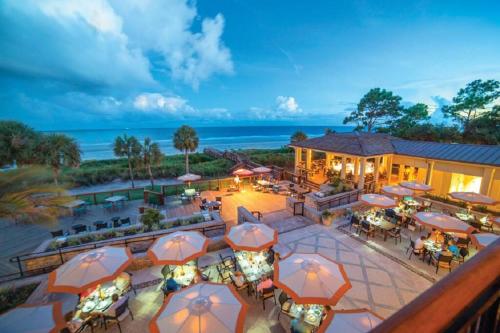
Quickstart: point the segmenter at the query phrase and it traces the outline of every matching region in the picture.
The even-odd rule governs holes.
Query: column
[[[404,177],[405,166],[403,164],[399,164],[399,170],[398,177],[398,181],[397,181],[398,183],[402,181]]]
[[[389,155],[386,160],[386,166],[388,182],[390,185],[392,181],[392,167],[393,155]]]
[[[430,186],[431,186],[433,170],[434,166],[434,161],[429,161],[427,164],[427,170],[425,183]]]
[[[358,182],[358,189],[362,189],[364,188],[365,174],[365,166],[366,158],[362,157],[364,158],[360,158],[360,172]]]
[[[377,185],[379,178],[380,159],[382,157],[378,156],[376,158],[375,156],[374,171],[374,180],[376,185]]]
[[[340,178],[344,180],[346,177],[346,162],[347,164],[346,157],[344,156],[342,156],[342,163],[341,174]]]
[[[359,158],[357,157],[352,158],[354,159],[353,163],[354,163],[353,181],[357,183],[358,179],[359,179],[359,175],[358,171],[359,167]]]
[[[311,169],[312,165],[312,150],[310,149],[306,149],[306,169],[309,170]]]
[[[302,149],[300,148],[295,147],[295,167],[294,172],[295,174],[299,174],[299,170],[298,166],[299,166],[302,159]]]
[[[480,193],[486,195],[490,195],[490,194],[495,173],[495,169],[490,167],[485,167],[483,172],[483,176],[481,182]]]

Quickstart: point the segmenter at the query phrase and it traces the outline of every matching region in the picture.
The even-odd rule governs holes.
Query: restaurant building
[[[295,174],[303,181],[316,185],[327,183],[335,176],[352,183],[358,188],[364,188],[370,191],[376,191],[382,186],[388,184],[396,184],[402,181],[417,181],[433,186],[433,194],[443,196],[450,192],[459,191],[469,191],[484,194],[500,201],[500,146],[494,145],[456,144],[405,140],[382,133],[354,133],[334,133],[290,144],[295,149]]]

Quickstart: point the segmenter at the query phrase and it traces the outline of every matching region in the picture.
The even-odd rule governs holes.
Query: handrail
[[[321,202],[317,201],[316,205],[319,211],[321,211],[325,209],[337,207],[342,205],[349,204],[355,202],[359,200],[359,196],[362,192],[362,190],[355,190],[346,193],[342,195],[337,196],[328,200],[322,201]]]
[[[500,293],[500,239],[483,249],[477,254],[454,271],[435,284],[430,288],[372,330],[372,333],[390,332],[395,333],[420,332],[457,332],[478,322],[482,315],[492,303],[498,307],[498,300]],[[487,319],[483,319],[482,325],[487,325]],[[489,330],[478,330],[481,332]],[[496,316],[492,316],[494,321]],[[496,313],[497,309],[492,311]]]

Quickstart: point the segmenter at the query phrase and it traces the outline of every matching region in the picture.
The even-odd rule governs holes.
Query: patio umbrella
[[[351,288],[351,284],[342,264],[339,264],[327,258],[320,254],[314,254],[294,253],[286,258],[274,264],[274,284],[286,292],[297,304],[310,304],[335,305],[346,292]]]
[[[195,181],[201,179],[201,176],[199,175],[194,174],[190,173],[188,173],[178,177],[177,179],[184,182],[190,182]]]
[[[363,194],[365,195],[361,195],[360,201],[366,204],[374,207],[385,208],[389,208],[396,207],[397,205],[395,200],[384,195],[374,194]]]
[[[414,194],[413,191],[407,188],[400,186],[396,186],[398,185],[394,186],[383,186],[382,189],[383,192],[392,196],[396,196],[400,197],[411,196]]]
[[[240,168],[232,172],[233,175],[236,176],[249,176],[253,175],[253,171],[244,168]]]
[[[256,173],[268,173],[272,171],[270,168],[265,167],[261,166],[262,167],[257,167],[252,169],[253,172]]]
[[[0,332],[11,333],[58,333],[67,325],[62,314],[61,305],[58,301],[53,303],[51,303],[36,305],[28,305],[24,304],[9,311],[0,316]]]
[[[464,222],[454,217],[440,213],[430,212],[419,212],[413,215],[415,219],[422,224],[439,230],[443,232],[464,233],[469,234],[476,229]]]
[[[231,227],[224,237],[227,243],[235,250],[253,251],[257,252],[270,247],[278,242],[278,234],[277,230],[271,228],[264,224],[257,224],[245,222],[245,223]]]
[[[58,292],[78,294],[92,287],[105,282],[114,280],[132,261],[132,256],[130,250],[126,248],[105,246],[101,248],[78,254],[61,266],[49,274],[47,291],[52,292]]]
[[[192,260],[205,254],[209,243],[208,239],[198,231],[178,231],[162,237],[156,240],[152,246],[148,250],[148,255],[152,260],[155,265],[182,265]]]
[[[243,327],[246,314],[248,307],[239,294],[237,293],[232,285],[219,284],[203,282],[194,285],[177,292],[170,294],[167,299],[151,321],[149,326],[152,333],[222,333],[243,332]]]
[[[402,182],[400,182],[399,185],[406,188],[416,191],[421,191],[425,192],[433,190],[433,189],[431,186],[421,183],[413,181],[412,182],[406,181]]]
[[[326,319],[319,328],[319,333],[332,333],[336,332],[349,333],[360,333],[369,332],[376,326],[382,322],[383,318],[368,309],[353,309],[351,310],[334,310],[329,312]]]
[[[473,234],[471,235],[471,239],[472,243],[480,249],[481,249],[496,241],[499,237],[498,235],[490,233],[476,233],[478,234]]]
[[[472,204],[490,205],[494,205],[498,203],[495,199],[492,198],[482,194],[480,194],[473,192],[452,192],[448,194],[452,197],[452,198],[466,202]]]

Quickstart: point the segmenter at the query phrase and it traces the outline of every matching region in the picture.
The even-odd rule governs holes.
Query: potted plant
[[[326,226],[330,226],[332,223],[332,219],[333,221],[334,214],[327,210],[324,210],[321,215],[322,220],[322,224]]]
[[[141,221],[147,230],[152,230],[154,225],[159,225],[160,221],[165,218],[164,217],[158,210],[154,209],[148,208],[141,217]]]

